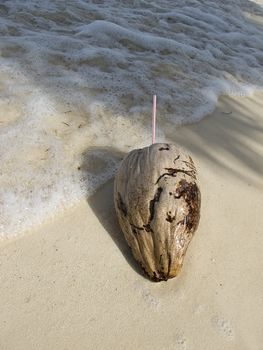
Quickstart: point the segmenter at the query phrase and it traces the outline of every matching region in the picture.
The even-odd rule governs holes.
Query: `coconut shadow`
[[[146,279],[148,279],[139,265],[133,256],[131,250],[126,241],[119,225],[114,205],[114,178],[110,178],[104,185],[100,186],[96,192],[91,196],[87,197],[87,201],[94,213],[97,217],[101,224],[105,229],[119,249],[125,259],[134,271]],[[116,157],[120,160],[125,156],[116,151],[112,149],[93,148],[95,149],[90,150],[83,154],[81,169],[86,169],[87,161],[90,157],[93,152],[91,151],[99,150],[107,155]],[[107,169],[104,169],[106,173]]]

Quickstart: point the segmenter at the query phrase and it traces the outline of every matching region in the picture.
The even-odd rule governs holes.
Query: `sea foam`
[[[61,1],[10,0],[0,3],[0,67],[1,71],[0,130],[0,237],[7,238],[14,236],[83,198],[91,195],[99,186],[112,177],[123,155],[131,149],[148,145],[151,139],[150,128],[151,94],[157,93],[158,97],[158,141],[163,141],[165,137],[162,126],[170,122],[171,127],[197,121],[213,110],[219,96],[223,94],[246,94],[263,87],[263,37],[258,18],[263,14],[262,1],[233,0],[216,2],[211,0],[147,1],[90,1],[74,0],[65,2]]]

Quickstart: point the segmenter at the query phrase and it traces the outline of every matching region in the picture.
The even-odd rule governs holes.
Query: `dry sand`
[[[169,131],[167,126],[167,140],[177,142],[190,151],[198,167],[202,194],[202,212],[200,226],[190,246],[180,276],[167,282],[153,283],[142,276],[140,270],[133,260],[116,223],[112,197],[112,180],[103,186],[91,199],[82,202],[31,232],[18,239],[0,243],[0,276],[1,281],[0,298],[0,350],[67,350],[102,349],[215,350],[261,350],[263,346],[263,256],[262,252],[263,202],[262,187],[263,161],[263,118],[263,92],[248,98],[222,98],[213,114],[196,124]]]

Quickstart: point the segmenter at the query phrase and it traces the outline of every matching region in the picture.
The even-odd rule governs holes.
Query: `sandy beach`
[[[261,350],[263,341],[263,274],[262,237],[263,217],[262,213],[263,201],[262,189],[263,183],[263,144],[262,140],[263,122],[263,93],[257,93],[249,97],[221,97],[215,111],[200,122],[175,129],[167,125],[164,129],[167,142],[176,142],[190,152],[198,168],[202,197],[201,221],[195,236],[189,247],[183,268],[179,276],[167,282],[155,283],[145,278],[131,255],[118,226],[113,205],[113,180],[109,181],[93,195],[19,238],[0,242],[0,281],[1,285],[0,308],[0,350],[72,350],[136,349],[149,350]]]

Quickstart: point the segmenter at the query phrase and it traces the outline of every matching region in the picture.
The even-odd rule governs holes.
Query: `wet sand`
[[[65,211],[19,238],[0,243],[0,281],[1,285],[0,346],[2,350],[26,349],[53,350],[113,349],[174,350],[189,349],[260,350],[262,346],[263,302],[262,250],[263,204],[263,144],[262,140],[263,122],[263,93],[258,93],[250,97],[222,97],[214,113],[196,124],[174,129],[166,128],[166,141],[179,143],[191,153],[199,170],[202,199],[201,221],[197,232],[189,248],[182,271],[178,277],[167,282],[153,283],[143,276],[140,269],[134,261],[118,227],[113,206],[113,179],[101,187],[94,196]]]

